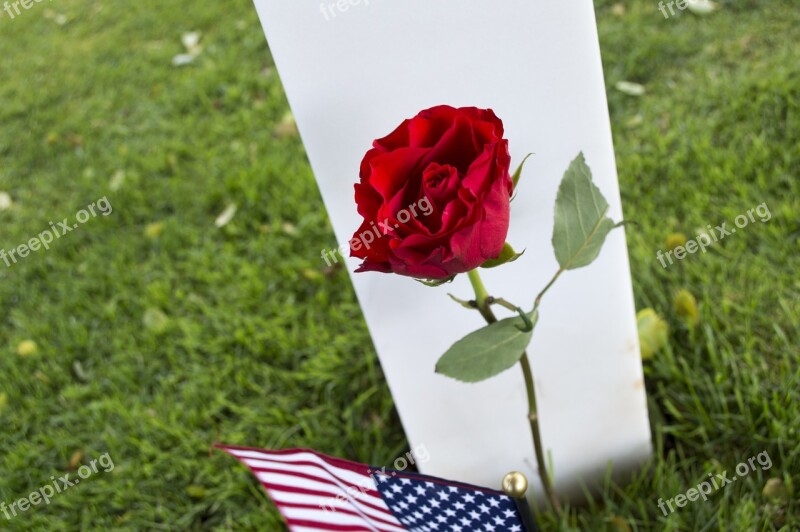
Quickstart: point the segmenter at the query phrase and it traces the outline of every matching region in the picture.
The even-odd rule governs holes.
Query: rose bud
[[[372,271],[392,273],[424,279],[439,280],[469,271],[500,255],[508,232],[510,199],[513,187],[509,171],[510,157],[502,123],[492,110],[440,106],[422,111],[412,119],[406,120],[388,136],[375,141],[361,163],[360,182],[355,185],[355,197],[359,213],[365,219],[350,241],[351,256],[364,259],[357,272]]]

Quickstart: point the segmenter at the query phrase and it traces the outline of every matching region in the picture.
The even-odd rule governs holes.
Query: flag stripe
[[[362,517],[345,514],[341,512],[321,512],[318,510],[311,510],[302,508],[284,507],[283,511],[284,515],[291,521],[296,520],[305,520],[311,522],[317,520],[325,524],[373,526],[375,531],[379,525]],[[397,532],[405,532],[404,528],[400,526],[384,525],[380,525],[382,530]]]
[[[345,532],[374,532],[375,528],[359,527],[351,525],[335,525],[327,524],[321,525],[316,522],[298,521],[294,521],[291,526],[290,530],[293,532],[326,532],[330,531]]]
[[[270,496],[276,503],[280,502],[282,506],[298,508],[312,509],[325,515],[337,513],[346,513],[350,515],[367,519],[376,524],[381,524],[389,526],[397,525],[397,521],[392,514],[387,514],[382,516],[373,514],[365,515],[365,513],[357,511],[353,506],[346,501],[339,500],[329,506],[321,507],[317,501],[310,504],[306,503],[298,503],[282,501],[280,495],[273,490],[268,488]]]
[[[277,506],[292,532],[318,532],[331,531],[354,532],[403,532],[407,530],[397,519],[384,501],[376,486],[369,466],[330,457],[301,449],[272,452],[249,448],[219,447],[244,463],[255,474]]]
[[[335,507],[332,509],[327,509],[323,510],[326,516],[328,512],[333,513],[342,513],[357,517],[364,517],[355,511],[345,503],[339,507]],[[291,508],[307,509],[312,510],[319,511],[320,509],[316,503],[308,504],[303,504],[284,502],[280,502],[284,507]],[[373,518],[369,518],[377,524],[383,524],[389,526],[394,526],[393,522],[382,521],[381,519]],[[273,491],[270,491],[270,496],[276,503],[279,502]]]
[[[314,496],[318,506],[324,507],[334,503],[343,501],[346,494],[337,488],[333,487],[314,481],[316,485],[312,486],[305,483],[287,483],[286,479],[281,480],[280,478],[269,476],[265,476],[271,474],[263,472],[255,472],[256,476],[265,483],[269,483],[274,489],[283,491],[289,495]],[[390,513],[383,500],[380,496],[374,497],[363,495],[355,495],[354,499],[364,506],[365,511],[370,511],[385,515]],[[312,490],[315,493],[307,493]]]
[[[357,488],[363,488],[375,496],[380,497],[370,476],[362,476],[358,479],[354,478],[344,479],[327,471],[319,465],[298,462],[297,464],[281,462],[274,462],[262,460],[248,460],[242,461],[252,469],[258,471],[283,472],[298,472],[303,473],[311,477],[326,479],[332,477],[341,482]]]
[[[326,499],[321,499],[319,511],[325,512],[324,505],[340,495],[346,499],[354,510],[360,514],[378,518],[390,519],[390,522],[394,521],[393,515],[381,499],[374,499],[374,503],[379,509],[372,508],[363,502],[356,499],[346,491],[346,488],[340,489],[332,489],[328,483],[307,479],[293,475],[273,473],[256,472],[256,476],[267,486],[277,491],[291,492],[294,488],[308,486],[321,491],[327,491],[330,496]]]
[[[357,464],[352,464],[347,468],[341,467],[341,465],[348,465],[343,461],[338,461],[342,464],[335,466],[316,455],[310,452],[298,452],[291,455],[270,455],[253,451],[242,451],[234,450],[233,454],[247,464],[247,459],[294,463],[299,462],[308,462],[318,465],[330,473],[339,477],[343,481],[349,483],[357,482],[369,475],[368,470],[368,466]]]

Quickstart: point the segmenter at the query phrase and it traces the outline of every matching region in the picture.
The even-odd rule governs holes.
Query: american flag
[[[525,528],[513,499],[501,492],[448,481],[424,475],[379,468],[323,455],[310,450],[297,449],[280,451],[269,451],[243,447],[217,446],[248,466],[264,487],[284,518],[291,532],[314,532],[335,531],[358,532],[490,532],[525,532]]]

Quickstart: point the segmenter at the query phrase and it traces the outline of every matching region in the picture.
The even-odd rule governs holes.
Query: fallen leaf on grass
[[[644,120],[642,114],[637,114],[632,117],[626,121],[626,126],[629,127],[634,128],[632,127],[637,127],[642,124]]]
[[[666,246],[668,250],[673,250],[677,247],[686,245],[687,239],[686,234],[681,233],[674,233],[667,236],[666,242]]]
[[[196,485],[191,485],[186,488],[186,491],[189,496],[195,499],[202,499],[206,497],[207,491],[205,487]]]
[[[710,0],[694,0],[689,2],[688,9],[693,13],[697,15],[707,15],[718,9],[718,5],[714,2]]]
[[[229,223],[234,217],[237,211],[237,206],[234,204],[229,204],[218,216],[215,220],[215,225],[219,228],[223,227]]]
[[[286,234],[291,236],[295,236],[298,232],[297,227],[292,224],[288,222],[284,222],[281,226],[282,231]]]
[[[147,238],[154,239],[160,236],[164,229],[164,222],[154,222],[149,224],[145,228],[144,233]]]
[[[190,54],[177,54],[172,59],[172,65],[176,67],[185,66],[193,63],[197,56]]]
[[[31,340],[24,340],[18,344],[16,351],[19,356],[27,357],[33,355],[37,352],[38,348],[37,344]]]
[[[617,515],[613,515],[607,520],[613,527],[615,531],[622,532],[631,532],[631,529],[626,519],[622,517]]]
[[[643,360],[649,359],[666,345],[668,341],[669,325],[651,308],[646,308],[637,313],[637,322],[641,352],[641,356]]]
[[[74,470],[80,465],[84,458],[84,454],[82,450],[76,450],[72,455],[69,461],[67,468],[69,470]]]
[[[324,279],[323,273],[317,270],[309,268],[305,268],[302,272],[305,278],[311,281],[320,281]]]
[[[686,289],[682,289],[677,292],[674,301],[674,308],[677,315],[683,319],[690,325],[696,325],[699,321],[699,314],[697,306],[697,302],[693,294]]]
[[[787,497],[788,493],[787,489],[782,479],[778,478],[770,478],[766,483],[761,493],[766,497],[772,499],[784,499]]]
[[[143,325],[149,330],[155,333],[163,332],[169,326],[169,317],[164,312],[159,309],[150,307],[146,310],[143,316]]]
[[[126,178],[126,174],[124,170],[117,170],[112,176],[109,182],[109,187],[111,191],[117,191],[123,184]]]
[[[84,383],[89,382],[90,379],[79,360],[75,360],[72,365],[72,372],[75,378],[80,382]]]
[[[202,51],[202,47],[199,43],[201,35],[199,32],[188,32],[181,35],[181,42],[186,49],[186,53],[175,55],[172,59],[172,65],[178,67],[192,64]]]
[[[199,43],[201,35],[199,32],[189,32],[182,34],[181,41],[184,46],[189,54],[197,55],[203,50]]]
[[[286,112],[280,121],[275,127],[273,131],[274,135],[281,138],[296,136],[298,132],[297,126],[294,117],[291,112]]]
[[[13,201],[10,195],[6,192],[0,190],[0,211],[9,209],[13,205]]]
[[[628,95],[633,96],[641,96],[645,94],[646,90],[644,86],[640,84],[632,82],[626,81],[620,81],[615,84],[615,88],[621,92]]]

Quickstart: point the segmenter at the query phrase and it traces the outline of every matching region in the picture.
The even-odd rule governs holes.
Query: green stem
[[[561,506],[552,484],[544,455],[538,417],[534,383],[527,352],[523,352],[520,362],[525,382],[529,405],[529,412],[528,416],[534,445],[538,471],[544,490],[555,512],[560,516],[562,512]],[[491,309],[491,303],[497,303],[508,308],[514,306],[501,299],[497,300],[489,296],[477,270],[468,271],[468,276],[475,292],[477,308],[488,324],[495,323],[497,319]],[[535,312],[542,297],[563,271],[561,269],[536,298],[534,309]]]
[[[486,321],[491,324],[497,321],[491,309],[488,293],[476,268],[468,272],[468,277],[472,285],[476,298],[476,302],[477,308]]]
[[[525,381],[529,404],[529,417],[530,427],[534,444],[537,464],[545,493],[557,515],[562,515],[562,509],[558,497],[554,490],[545,459],[538,418],[536,398],[533,377],[528,357],[527,352],[523,352],[522,356],[520,361]]]
[[[516,312],[520,312],[520,309],[515,305],[501,298],[494,298],[490,296],[490,300],[491,304],[496,304],[504,307],[512,311]]]
[[[561,267],[550,281],[541,291],[537,296],[534,302],[534,306],[531,314],[535,313],[539,306],[542,299],[545,294],[552,286],[559,277],[565,270]]]

